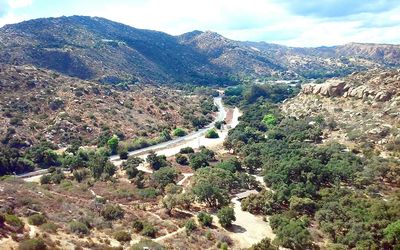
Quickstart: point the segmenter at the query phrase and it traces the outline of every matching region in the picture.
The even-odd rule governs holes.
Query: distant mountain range
[[[241,78],[267,78],[271,77],[283,79],[328,77],[346,75],[353,72],[379,67],[400,67],[400,45],[368,44],[351,43],[342,46],[309,48],[296,48],[262,42],[243,42],[231,40],[213,32],[194,31],[177,36],[172,36],[162,32],[138,29],[102,18],[81,16],[66,17],[37,19],[0,27],[0,63],[16,65],[28,64],[57,71],[64,74],[87,80],[94,80],[107,83],[134,82],[156,82],[160,83],[191,82],[200,84],[221,83],[229,83]]]

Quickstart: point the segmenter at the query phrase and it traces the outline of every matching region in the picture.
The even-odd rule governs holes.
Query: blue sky
[[[387,43],[400,44],[400,0],[202,0],[196,1],[188,0],[56,0],[0,0],[0,26],[34,18],[45,17],[55,17],[65,15],[81,15],[98,16],[121,22],[139,28],[154,29],[175,35],[194,30],[212,30],[232,39],[240,40],[263,41],[295,46],[326,46],[342,44],[353,42]]]

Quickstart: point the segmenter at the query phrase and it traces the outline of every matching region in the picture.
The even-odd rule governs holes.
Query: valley
[[[100,17],[78,16],[64,16],[56,18],[40,18],[0,27],[0,166],[0,249],[28,250],[69,249],[121,250],[205,249],[264,250],[292,249],[327,250],[396,250],[400,245],[400,45],[353,43],[335,46],[307,47],[293,47],[264,42],[236,41],[211,31],[193,31],[178,35],[136,28]]]

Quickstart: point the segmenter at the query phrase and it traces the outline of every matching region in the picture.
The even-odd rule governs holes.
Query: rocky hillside
[[[202,116],[199,104],[202,98],[186,97],[179,92],[165,88],[156,87],[149,85],[135,85],[123,88],[112,87],[61,75],[51,71],[39,69],[31,66],[14,66],[0,65],[0,122],[0,131],[1,139],[7,141],[15,146],[31,145],[40,140],[45,139],[64,146],[78,140],[85,144],[95,144],[101,135],[105,133],[116,133],[128,139],[142,136],[151,137],[157,135],[166,128],[172,128],[178,126],[193,129],[189,119],[183,118],[184,112],[190,112],[194,115]]]
[[[36,19],[0,28],[0,62],[8,64],[21,65],[30,64],[86,80],[93,80],[110,83],[131,82],[191,82],[203,84],[227,84],[238,78],[261,78],[270,77],[291,79],[300,77],[311,78],[342,76],[358,71],[379,67],[399,66],[399,45],[350,44],[345,46],[312,48],[295,48],[261,42],[245,42],[233,41],[213,32],[194,31],[178,36],[172,36],[162,32],[138,29],[98,17],[72,16],[68,17]]]
[[[283,110],[289,115],[298,117],[311,116],[315,117],[320,116],[324,118],[326,123],[330,124],[330,130],[325,132],[325,141],[337,140],[346,144],[353,149],[368,152],[368,150],[379,150],[383,156],[391,155],[400,157],[400,70],[393,70],[391,71],[372,71],[360,73],[354,73],[345,78],[331,79],[322,84],[307,84],[303,86],[300,94],[295,98],[286,102],[283,106]]]

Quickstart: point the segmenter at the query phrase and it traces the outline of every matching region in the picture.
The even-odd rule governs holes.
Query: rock
[[[392,95],[392,94],[386,91],[382,91],[378,92],[375,96],[374,100],[377,101],[382,102],[389,101]]]

